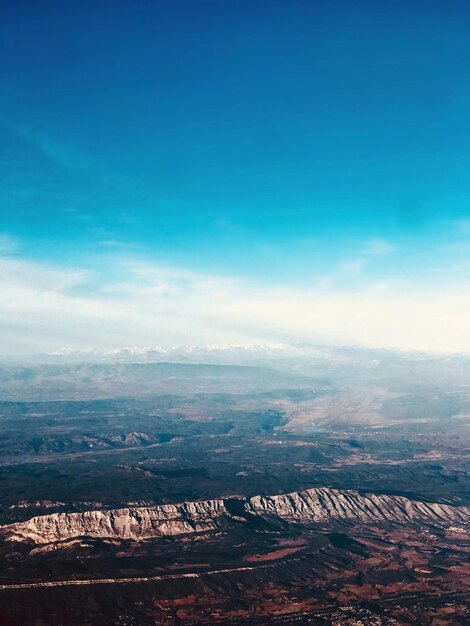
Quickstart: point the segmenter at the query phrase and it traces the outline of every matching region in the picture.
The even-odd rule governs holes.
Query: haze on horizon
[[[470,125],[470,5],[464,1],[371,1],[175,0],[171,2],[40,2],[3,2],[0,32],[0,171],[3,192],[0,199],[0,337],[3,354],[24,354],[62,349],[106,349],[137,345],[299,342],[470,352],[470,159],[468,150]]]

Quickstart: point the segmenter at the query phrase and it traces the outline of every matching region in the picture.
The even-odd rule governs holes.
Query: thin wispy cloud
[[[340,263],[338,268],[339,272],[339,275],[358,275],[362,273],[365,268],[367,264],[367,259],[361,257]]]
[[[381,262],[383,258],[393,253],[397,250],[392,244],[385,240],[381,239],[376,239],[365,242],[358,250],[358,255],[339,261],[336,265],[331,273],[320,277],[315,283],[320,289],[329,290],[351,286],[357,288],[359,282],[366,277],[368,270]]]
[[[3,125],[20,139],[31,144],[41,152],[45,158],[50,160],[60,167],[70,172],[75,172],[89,169],[93,164],[93,160],[87,155],[73,148],[67,143],[60,140],[48,133],[28,125],[13,123],[10,121],[3,120]]]
[[[10,255],[15,253],[19,251],[20,247],[20,243],[18,239],[8,234],[4,234],[0,233],[0,255]]]
[[[396,251],[395,247],[389,242],[385,240],[381,239],[370,240],[364,247],[361,253],[366,256],[386,256]]]

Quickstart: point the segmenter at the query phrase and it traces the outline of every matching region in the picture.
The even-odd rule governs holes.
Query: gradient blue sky
[[[2,0],[0,34],[1,81],[0,126],[2,184],[0,242],[3,307],[0,311],[0,333],[7,350],[30,351],[63,347],[107,347],[137,343],[305,340],[436,349],[470,349],[470,327],[465,326],[470,277],[470,4],[464,0],[327,1],[223,0],[17,2]],[[437,342],[433,328],[455,327]],[[418,317],[427,310],[431,316],[425,331]],[[134,306],[116,321],[116,309],[123,311]]]

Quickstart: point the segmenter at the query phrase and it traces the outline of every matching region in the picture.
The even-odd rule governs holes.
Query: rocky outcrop
[[[135,540],[161,536],[167,536],[215,530],[219,518],[227,513],[223,500],[206,500],[208,501],[188,502],[174,505],[170,504],[151,507],[140,507],[109,510],[97,510],[78,513],[58,513],[34,517],[28,521],[9,525],[2,528],[9,538],[19,540],[30,539],[36,543],[47,543],[85,536],[93,537],[131,539]]]
[[[137,540],[163,536],[169,536],[215,530],[229,521],[246,522],[255,519],[277,520],[292,523],[319,523],[337,519],[366,522],[383,522],[402,523],[411,522],[451,525],[465,525],[470,523],[470,507],[462,507],[416,501],[399,496],[360,494],[356,491],[316,488],[284,495],[268,496],[257,496],[246,499],[236,498],[220,499],[144,507],[88,511],[80,513],[57,513],[34,517],[30,520],[2,527],[1,534],[8,539],[17,541],[30,540],[38,544],[45,544],[80,537],[116,538]]]

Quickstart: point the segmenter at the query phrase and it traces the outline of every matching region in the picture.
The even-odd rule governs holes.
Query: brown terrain
[[[0,503],[0,624],[73,625],[175,625],[214,624],[463,625],[469,622],[470,550],[469,428],[470,398],[466,384],[470,364],[358,352],[341,354],[337,361],[310,359],[251,367],[156,365],[111,366],[87,365],[3,371],[3,393],[10,396],[0,404]],[[118,397],[117,391],[137,382],[136,396]],[[28,380],[26,398],[20,397],[20,380]]]

